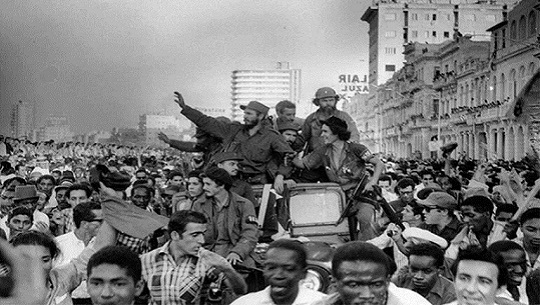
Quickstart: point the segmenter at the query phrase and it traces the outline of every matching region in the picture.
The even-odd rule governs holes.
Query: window
[[[527,26],[525,16],[522,15],[519,21],[519,39],[525,39],[527,36]]]
[[[388,13],[384,15],[384,19],[387,20],[396,20],[396,14],[394,13]]]
[[[444,31],[443,33],[443,37],[445,38],[449,38],[449,32],[448,31]]]
[[[528,32],[529,30],[529,36],[534,36],[536,31],[536,15],[535,11],[531,11],[528,17],[528,21],[529,27]]]
[[[396,48],[388,47],[386,47],[385,50],[385,54],[396,54]]]
[[[437,37],[437,32],[436,31],[432,31],[432,37]]]
[[[514,39],[514,41],[517,37],[517,27],[515,19],[514,21],[512,21],[510,28],[510,39]]]
[[[417,38],[418,36],[418,31],[414,30],[411,32],[412,39],[413,38]]]
[[[385,71],[390,72],[395,72],[396,67],[394,66],[396,65],[385,65]]]
[[[501,48],[505,48],[506,46],[506,29],[502,29],[501,32]]]
[[[385,33],[385,37],[396,37],[396,31],[386,31]]]
[[[413,13],[412,12],[411,17],[412,20],[416,20],[417,22],[418,18],[418,14],[417,13]]]
[[[432,20],[435,21],[437,20],[437,14],[432,14]]]

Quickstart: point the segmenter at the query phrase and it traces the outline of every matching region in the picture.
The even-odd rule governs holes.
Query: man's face
[[[414,199],[413,194],[413,187],[411,186],[407,186],[407,187],[399,189],[399,193],[401,200],[405,203],[413,202],[411,201]]]
[[[495,296],[498,289],[498,268],[495,264],[483,261],[463,260],[458,263],[457,271],[454,283],[457,299],[459,305],[489,305],[494,304]]]
[[[182,185],[183,181],[183,177],[178,175],[177,176],[173,176],[170,180],[169,184],[172,185],[178,185],[178,186]]]
[[[52,171],[52,176],[58,181],[61,177],[61,172],[54,171],[53,173]]]
[[[536,248],[540,247],[540,218],[534,218],[524,222],[521,228],[523,235],[523,240],[524,244],[532,247]]]
[[[441,223],[442,220],[445,219],[445,215],[448,215],[448,211],[444,209],[441,209],[435,206],[425,206],[423,210],[423,212],[425,219],[426,224],[437,224]]]
[[[83,190],[72,190],[69,195],[68,202],[72,207],[74,207],[81,203],[84,203],[89,201],[89,199],[85,191]]]
[[[218,168],[221,168],[225,170],[229,173],[230,176],[236,176],[238,173],[239,168],[237,160],[227,160],[218,164]]]
[[[259,115],[257,111],[251,109],[247,109],[247,107],[244,111],[244,124],[249,127],[253,127],[257,125],[260,121],[261,119],[261,115]]]
[[[511,250],[500,253],[504,260],[506,266],[507,266],[509,278],[507,283],[513,286],[518,286],[520,285],[527,270],[527,266],[526,255],[524,251],[520,250]]]
[[[202,194],[203,192],[203,184],[199,178],[194,177],[190,177],[188,180],[188,192],[191,197],[196,197]]]
[[[321,135],[323,139],[325,144],[329,144],[333,143],[338,140],[338,136],[333,133],[332,132],[328,125],[323,124],[322,127],[321,131],[322,129]]]
[[[433,175],[429,174],[424,174],[422,177],[422,184],[423,182],[424,186],[426,186],[431,183],[434,183],[434,180]]]
[[[499,214],[495,216],[495,220],[503,222],[509,222],[513,216],[513,214],[509,212],[500,212]]]
[[[12,217],[9,221],[8,226],[10,229],[10,237],[13,237],[21,233],[28,231],[32,225],[32,222],[30,218],[26,215],[19,214]]]
[[[264,265],[264,276],[267,282],[270,286],[270,294],[275,304],[281,304],[288,300],[294,300],[298,293],[299,281],[303,279],[307,271],[298,264],[298,257],[297,253],[291,250],[280,248],[271,248],[266,254],[266,259]]]
[[[87,224],[87,230],[91,237],[95,237],[97,234],[102,222],[103,222],[103,217],[102,210],[100,209],[94,209],[96,210],[91,210],[94,215],[94,219],[92,221],[88,221]]]
[[[392,192],[391,187],[391,182],[387,180],[379,180],[378,183],[379,187],[380,187],[388,192]]]
[[[386,304],[387,298],[387,293],[389,282],[389,278],[385,267],[379,264],[373,262],[359,261],[344,261],[339,266],[337,272],[337,290],[344,304],[355,304],[382,305]]]
[[[434,286],[437,281],[438,277],[438,269],[436,266],[436,262],[434,258],[430,256],[423,256],[411,255],[409,258],[409,272],[412,277],[413,290],[422,293],[430,291]]]
[[[293,122],[295,118],[296,113],[296,109],[294,108],[284,108],[281,113],[278,113],[278,117],[290,122]]]
[[[452,186],[448,177],[443,177],[439,179],[439,183],[442,189],[446,191],[451,190]]]
[[[63,188],[65,189],[58,189],[56,192],[56,199],[58,203],[59,204],[64,203],[68,202],[67,201],[66,195],[67,189]]]
[[[18,175],[22,177],[26,177],[28,173],[28,170],[26,166],[22,165],[18,168],[17,173]]]
[[[319,105],[320,109],[326,112],[333,112],[336,108],[337,101],[335,97],[325,97],[327,98],[323,98],[319,99]]]
[[[50,193],[52,190],[54,186],[54,182],[52,180],[48,179],[44,179],[42,180],[41,180],[38,186],[38,189],[42,191]]]
[[[102,264],[92,268],[87,281],[87,291],[94,305],[131,305],[136,297],[140,294],[143,288],[142,281],[135,282],[133,278],[127,274],[127,270],[114,264]]]
[[[460,209],[463,220],[464,223],[471,227],[473,227],[474,232],[478,232],[480,231],[488,225],[488,220],[489,218],[488,213],[482,213],[476,212],[472,206],[462,206]]]
[[[212,179],[206,177],[204,178],[203,179],[203,189],[207,197],[213,197],[221,191],[224,187],[225,186],[218,186],[217,183],[212,180]]]
[[[204,243],[204,234],[207,228],[207,224],[195,223],[188,223],[185,228],[185,230],[181,236],[176,232],[172,232],[171,237],[173,242],[183,253],[196,256],[199,250]]]
[[[138,208],[146,209],[149,203],[150,203],[151,197],[147,189],[139,187],[139,188],[134,189],[132,195],[131,200],[135,206],[140,207]]]
[[[288,144],[293,144],[296,140],[298,136],[298,132],[294,130],[286,130],[282,132],[282,134],[285,140]]]

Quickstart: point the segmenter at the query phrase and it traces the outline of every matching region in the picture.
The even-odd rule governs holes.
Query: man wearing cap
[[[176,92],[176,98],[175,102],[182,108],[182,114],[192,121],[200,128],[206,132],[223,139],[223,151],[233,151],[240,155],[243,159],[241,163],[243,173],[247,182],[251,184],[264,184],[272,182],[279,175],[284,175],[287,171],[284,164],[285,157],[295,153],[281,136],[268,123],[266,119],[269,108],[261,103],[256,101],[252,101],[240,107],[244,112],[244,125],[238,122],[226,123],[221,122],[215,118],[205,115],[201,112],[186,105],[181,94]],[[280,187],[276,185],[276,190]]]
[[[332,116],[334,116],[343,120],[347,123],[348,129],[351,133],[350,141],[359,142],[359,132],[353,119],[345,112],[338,110],[336,107],[339,98],[334,89],[328,87],[324,87],[317,90],[313,102],[316,106],[320,107],[315,112],[311,114],[306,118],[302,128],[302,135],[309,144],[308,147],[308,152],[315,150],[315,149],[324,145],[324,141],[321,136],[322,130],[322,122]]]
[[[205,248],[219,254],[224,257],[233,265],[241,263],[245,265],[252,266],[254,262],[249,256],[252,250],[254,249],[258,239],[258,228],[253,205],[250,201],[230,191],[233,182],[226,170],[215,167],[211,167],[203,174],[203,187],[207,200],[194,202],[192,210],[203,213],[207,219],[207,229],[204,235],[205,244]]]
[[[32,230],[38,230],[44,232],[48,232],[50,224],[48,216],[42,212],[36,209],[37,203],[39,198],[36,187],[32,185],[27,185],[23,186],[17,186],[15,189],[15,196],[13,199],[15,206],[23,206],[28,208],[33,211],[33,223]]]
[[[446,192],[439,191],[437,192],[433,192],[424,200],[419,201],[424,208],[423,213],[425,217],[424,223],[420,224],[419,228],[427,230],[440,236],[450,243],[461,230],[463,226],[454,213],[454,212],[457,207],[457,202],[455,198]]]
[[[240,179],[239,178],[239,162],[243,160],[243,158],[233,152],[222,152],[214,155],[214,162],[218,168],[226,170],[231,177],[233,181],[230,191],[236,193],[242,197],[247,199],[253,203],[254,207],[258,207],[258,202],[255,198],[253,190],[250,184]]]

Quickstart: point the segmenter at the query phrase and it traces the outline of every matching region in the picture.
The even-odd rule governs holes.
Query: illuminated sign
[[[339,81],[339,88],[342,92],[349,93],[369,93],[368,79],[367,75],[347,74],[341,74],[338,79]]]

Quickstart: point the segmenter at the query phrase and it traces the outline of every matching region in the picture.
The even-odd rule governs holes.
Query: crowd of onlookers
[[[434,159],[402,159],[374,154],[354,139],[359,135],[347,114],[335,109],[337,95],[330,87],[317,90],[314,102],[320,109],[304,120],[295,117],[294,103],[281,103],[276,121],[267,120],[268,107],[256,101],[244,106],[244,124],[207,116],[186,105],[179,93],[176,101],[184,114],[197,125],[196,142],[176,141],[160,133],[160,139],[173,148],[164,149],[106,144],[33,142],[0,137],[0,296],[14,304],[30,304],[42,291],[47,304],[184,304],[219,302],[239,304],[353,304],[367,302],[373,304],[539,304],[540,242],[540,163],[535,152],[520,161],[499,160],[477,161],[462,155],[456,160],[449,157],[451,149],[443,148]],[[331,269],[333,281],[326,295],[309,289],[303,279],[306,275],[309,253],[300,241],[285,234],[289,228],[276,205],[266,205],[269,193],[255,194],[253,185],[269,185],[275,195],[285,195],[287,189],[304,182],[335,182],[354,205],[347,215],[353,241],[334,246]],[[16,253],[37,254],[45,280],[45,287],[28,279],[33,269],[26,270],[19,265],[36,263]],[[262,271],[268,286],[263,290],[246,294],[254,271]],[[20,287],[23,281],[36,292],[33,297]],[[267,226],[282,234],[266,235]],[[360,185],[364,191],[361,198],[355,191]],[[212,293],[225,287],[219,298]]]

